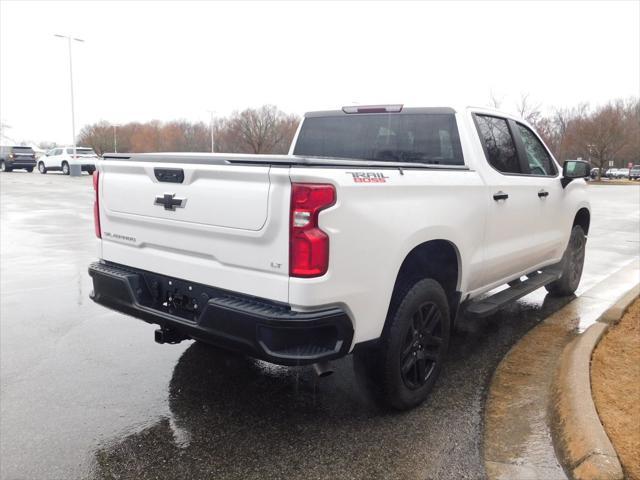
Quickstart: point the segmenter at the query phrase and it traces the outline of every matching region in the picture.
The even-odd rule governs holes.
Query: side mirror
[[[564,189],[572,180],[580,178],[586,178],[590,176],[590,165],[588,162],[580,160],[568,160],[563,163],[563,174],[561,179],[561,183]]]

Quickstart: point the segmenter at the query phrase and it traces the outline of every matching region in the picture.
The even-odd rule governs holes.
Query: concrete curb
[[[576,458],[570,470],[557,446],[563,432],[554,422],[554,394],[559,362],[566,348],[580,332],[595,324],[617,320],[636,295],[630,292],[640,292],[640,259],[628,263],[615,272],[605,277],[586,291],[550,315],[531,330],[512,347],[495,370],[485,402],[483,452],[486,473],[489,480],[529,479],[534,480],[567,480],[568,476],[581,475],[575,478],[598,478],[580,470],[573,475],[572,470],[586,458]],[[585,397],[591,401],[589,373],[589,354],[585,368],[588,393]],[[594,464],[603,457],[593,457]],[[599,336],[595,329],[589,335]],[[592,464],[586,463],[583,469]]]
[[[617,322],[640,293],[640,284],[636,284],[612,306],[603,313],[598,320],[583,333],[570,342],[564,349],[557,367],[552,390],[551,414],[553,427],[552,434],[558,458],[562,460],[566,472],[573,480],[622,480],[624,476],[620,462],[600,420],[592,397],[590,375],[591,356],[596,346],[611,324]]]

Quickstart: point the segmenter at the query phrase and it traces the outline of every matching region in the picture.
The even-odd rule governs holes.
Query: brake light
[[[95,193],[93,210],[94,214],[94,221],[95,233],[97,238],[101,238],[101,230],[99,214],[99,172],[97,169],[93,174],[93,188]]]
[[[333,205],[336,199],[335,187],[328,184],[315,184],[293,183],[291,193],[290,230],[290,262],[289,272],[291,277],[315,277],[324,275],[328,269],[329,253],[329,236],[318,227],[318,216],[321,211]]]
[[[342,107],[342,111],[347,114],[380,113],[398,113],[402,111],[403,105],[401,104],[396,104],[392,105],[381,105],[359,106],[346,106]]]

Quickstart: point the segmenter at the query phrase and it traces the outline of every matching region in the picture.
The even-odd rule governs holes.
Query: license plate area
[[[140,300],[143,305],[190,321],[197,322],[209,299],[217,295],[215,290],[195,283],[145,272],[143,276],[147,292],[137,292],[141,295]]]

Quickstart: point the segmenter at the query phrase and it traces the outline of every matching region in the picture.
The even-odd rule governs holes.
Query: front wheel
[[[42,174],[46,174],[47,172],[47,170],[43,162],[42,161],[38,163],[38,171]]]
[[[70,168],[68,163],[67,162],[63,162],[61,167],[62,169],[62,173],[65,175],[69,175],[70,173]]]
[[[586,238],[584,231],[581,226],[575,225],[572,229],[568,245],[565,251],[562,259],[559,265],[561,269],[561,277],[557,280],[545,286],[548,292],[555,296],[568,296],[573,294],[578,287],[582,274],[585,256]]]
[[[383,403],[397,410],[405,410],[418,406],[427,398],[439,375],[449,342],[450,334],[449,308],[446,295],[440,284],[431,279],[423,279],[414,284],[405,294],[390,320],[390,325],[379,346],[375,349],[357,353],[355,361],[364,367],[360,369],[368,375],[372,384],[381,395]]]

